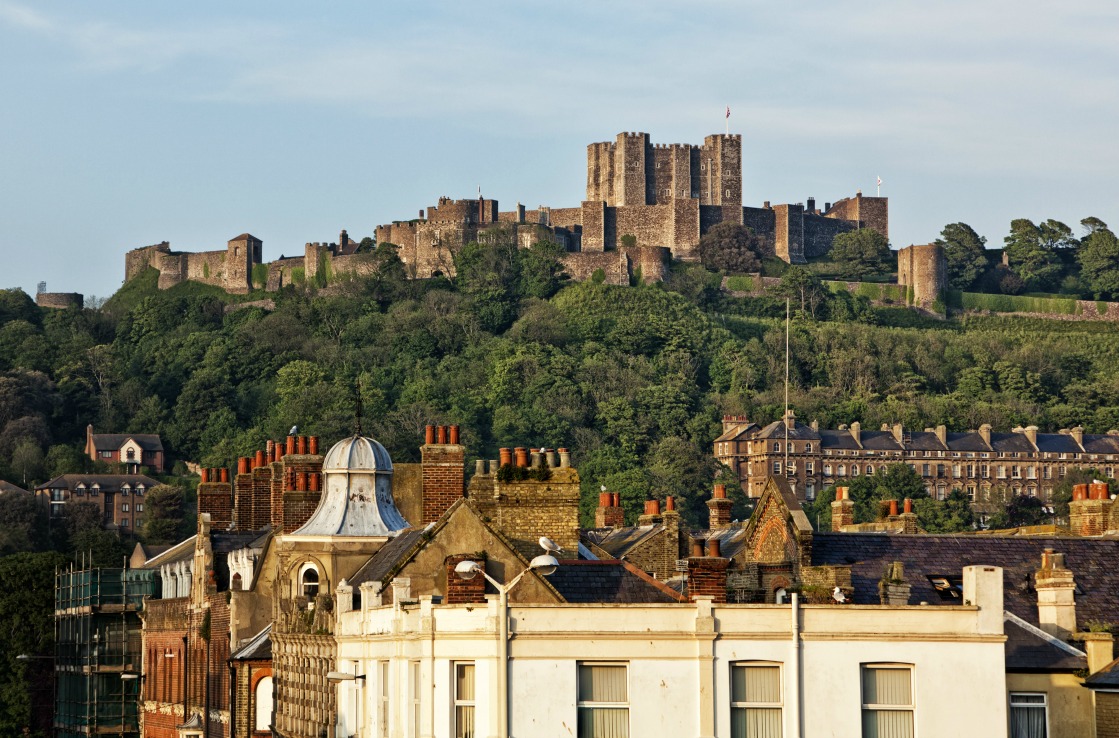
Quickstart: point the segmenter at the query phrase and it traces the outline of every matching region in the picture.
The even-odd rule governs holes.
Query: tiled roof
[[[143,450],[154,451],[163,451],[160,435],[156,434],[92,434],[94,448],[98,451],[117,451],[130,439],[134,440]]]
[[[959,575],[963,567],[971,565],[992,565],[1004,568],[1004,609],[1037,626],[1038,615],[1033,573],[1039,568],[1043,548],[1051,548],[1065,555],[1066,566],[1073,572],[1077,586],[1076,615],[1080,625],[1092,620],[1119,625],[1119,569],[1114,563],[1119,557],[1119,540],[1095,538],[1021,537],[1002,537],[962,535],[885,535],[822,532],[814,536],[811,561],[815,565],[834,564],[851,566],[855,604],[875,604],[879,601],[877,587],[887,564],[896,560],[904,563],[906,578],[912,587],[911,602],[941,603],[940,598],[927,576]]]
[[[1037,439],[1037,444],[1039,451],[1047,453],[1080,453],[1081,449],[1072,436],[1067,434],[1038,434]]]
[[[194,553],[196,534],[157,553],[151,557],[139,568],[150,569],[156,569],[165,564],[191,559]]]
[[[1033,445],[1025,435],[1020,433],[992,433],[991,438],[991,446],[995,451],[1005,453],[1015,452],[1028,453],[1034,453],[1035,450]]]
[[[21,488],[4,480],[0,480],[0,493],[12,493],[16,492],[23,493],[29,493],[29,491]]]
[[[1086,453],[1110,454],[1115,454],[1119,453],[1119,435],[1112,435],[1086,435],[1083,437],[1084,449]]]
[[[1114,689],[1119,688],[1119,659],[1117,659],[1085,680],[1084,685],[1089,688],[1095,688]]]
[[[888,431],[864,431],[860,434],[863,448],[873,450],[877,450],[900,451],[902,448],[893,435],[893,433]]]
[[[272,656],[270,634],[272,625],[271,623],[259,633],[251,638],[243,645],[234,651],[228,658],[232,661],[248,661],[271,660]]]
[[[592,529],[582,531],[581,536],[586,543],[601,550],[611,557],[618,559],[623,558],[633,547],[663,530],[663,525],[654,525]]]
[[[421,540],[426,529],[417,529],[402,532],[390,540],[380,549],[346,581],[355,588],[366,582],[384,582],[386,578],[397,566],[416,546]]]
[[[786,436],[786,424],[782,421],[776,421],[766,426],[754,436],[754,438],[765,439],[783,440]],[[794,427],[788,430],[788,438],[791,440],[820,440],[821,436],[819,432],[815,430],[811,427],[800,423],[794,423]]]
[[[854,438],[849,431],[843,430],[823,430],[818,433],[822,449],[858,449],[859,447]]]
[[[1004,624],[1004,631],[1007,637],[1005,649],[1005,661],[1007,669],[1011,671],[1074,671],[1087,668],[1087,659],[1085,653],[1031,625],[1011,613],[1006,613]]]
[[[959,451],[986,452],[991,450],[980,434],[976,432],[969,432],[965,433],[947,433],[946,435],[948,448],[953,451]]]
[[[724,441],[734,441],[744,437],[749,438],[753,432],[761,428],[755,423],[749,422],[746,422],[735,425],[714,440],[717,442]]]
[[[568,603],[671,603],[683,601],[681,595],[628,562],[613,560],[598,561],[562,560],[555,572],[546,578]]]
[[[157,480],[143,475],[95,474],[64,474],[36,487],[36,490],[61,489],[74,490],[80,484],[84,484],[87,489],[97,484],[102,491],[118,491],[126,484],[134,488],[142,483],[147,490],[160,484]]]
[[[246,232],[239,235],[229,240],[231,241],[259,241],[261,240],[252,235]]]

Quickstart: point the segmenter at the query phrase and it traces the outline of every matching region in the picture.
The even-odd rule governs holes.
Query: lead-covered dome
[[[333,536],[360,537],[389,536],[410,526],[395,506],[392,491],[393,466],[387,450],[376,440],[356,435],[336,443],[325,455],[322,469],[323,491],[317,508],[305,524],[291,534],[297,536]]]

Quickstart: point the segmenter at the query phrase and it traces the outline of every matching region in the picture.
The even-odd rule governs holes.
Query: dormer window
[[[135,493],[138,495],[143,495],[145,491],[145,488],[143,484],[138,484],[135,489]]]
[[[131,491],[131,486],[126,484],[122,486],[121,491],[121,495],[125,496],[129,495]]]
[[[100,490],[100,485],[96,483],[94,483],[91,488],[91,494],[95,494],[93,495],[99,494]]]

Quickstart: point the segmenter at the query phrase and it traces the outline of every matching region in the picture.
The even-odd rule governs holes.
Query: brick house
[[[65,505],[70,502],[87,501],[94,503],[101,509],[104,526],[118,529],[123,532],[133,532],[142,526],[144,518],[144,501],[147,491],[160,484],[157,480],[141,475],[93,474],[63,474],[35,488],[36,495],[48,505],[52,517],[62,516],[65,512]]]
[[[145,469],[155,474],[165,473],[164,451],[159,434],[94,434],[92,425],[88,425],[85,454],[93,460],[113,464],[121,463],[127,473],[136,474]]]

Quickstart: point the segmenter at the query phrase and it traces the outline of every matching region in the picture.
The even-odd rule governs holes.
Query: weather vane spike
[[[363,404],[361,386],[361,380],[359,377],[356,382],[355,420],[355,436],[363,436],[362,426]]]

